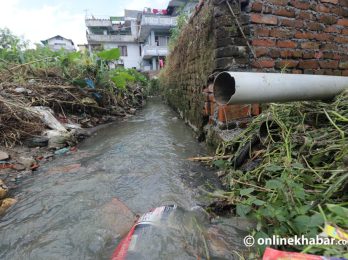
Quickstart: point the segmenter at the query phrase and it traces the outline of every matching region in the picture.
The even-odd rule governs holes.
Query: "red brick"
[[[318,33],[320,34],[315,34],[315,39],[319,41],[331,41],[333,40],[333,36],[331,34],[325,33]]]
[[[263,5],[263,4],[259,2],[254,2],[256,3],[253,3],[251,7],[251,11],[260,12],[262,11]]]
[[[299,61],[293,60],[283,60],[276,62],[276,63],[275,67],[280,69],[289,68],[295,68],[299,63]]]
[[[336,24],[338,20],[335,16],[331,15],[321,15],[318,20],[322,23],[326,24],[327,25],[331,25]]]
[[[293,32],[286,30],[276,28],[271,30],[270,35],[271,37],[280,38],[291,38],[293,36]]]
[[[210,115],[210,103],[209,102],[205,102],[204,109],[204,114],[205,116]]]
[[[251,110],[251,114],[254,116],[256,116],[260,114],[261,112],[261,108],[259,104],[252,104]]]
[[[342,32],[343,35],[348,35],[348,29],[343,29]]]
[[[308,60],[310,61],[300,61],[299,64],[299,68],[306,69],[318,69],[319,67],[319,65],[317,61],[313,60]]]
[[[306,20],[313,20],[313,15],[311,13],[303,11],[302,11],[298,14],[298,18]]]
[[[256,57],[258,57],[267,56],[269,53],[269,48],[261,47],[256,47],[255,50]]]
[[[301,44],[301,48],[306,49],[318,49],[319,47],[319,43],[313,42],[304,42]]]
[[[258,59],[257,61],[253,61],[252,66],[256,68],[273,68],[275,65],[275,61],[273,60],[268,60],[270,59],[264,60],[262,60]]]
[[[340,36],[342,37],[336,37],[334,38],[335,42],[342,43],[348,43],[348,37]]]
[[[335,26],[330,26],[326,27],[324,31],[330,33],[339,33],[342,31],[340,29]]]
[[[259,27],[255,29],[255,35],[257,36],[268,37],[270,33],[270,30],[266,28],[260,27]]]
[[[292,73],[295,74],[303,74],[302,70],[294,69],[296,70],[292,70]]]
[[[291,5],[299,9],[301,9],[305,10],[309,9],[310,5],[307,1],[301,1],[295,0],[291,0]]]
[[[316,53],[314,52],[306,52],[304,53],[303,54],[303,59],[312,59],[316,58]]]
[[[335,7],[331,9],[331,13],[333,13],[339,16],[346,17],[348,17],[348,10],[346,8],[342,8],[342,6],[338,6],[340,7]],[[346,0],[344,1],[347,1],[348,4],[348,1]]]
[[[265,15],[255,14],[251,14],[251,20],[253,23],[264,24],[277,25],[278,20],[276,16]]]
[[[348,19],[341,19],[340,20],[339,19],[337,23],[338,25],[347,26],[348,28]]]
[[[338,61],[319,61],[319,64],[321,68],[326,69],[337,69],[338,67]]]
[[[338,4],[338,0],[319,0],[323,3],[327,3]]]
[[[273,14],[280,16],[289,17],[293,18],[294,16],[295,18],[295,12],[294,10],[290,10],[285,8],[280,8],[278,9],[273,11]]]
[[[323,58],[326,59],[341,60],[341,55],[339,53],[331,52],[324,52],[323,54]]]
[[[288,19],[284,18],[282,19],[281,20],[281,25],[284,26],[296,28],[303,28],[304,26],[304,24],[302,20],[294,19],[295,20],[291,19]]]
[[[323,44],[320,49],[322,50],[326,50],[337,51],[337,45],[333,43],[326,43],[328,44]]]
[[[295,38],[302,39],[312,39],[314,38],[314,34],[310,32],[298,32],[295,34]]]
[[[316,11],[319,12],[328,13],[330,12],[330,8],[325,6],[326,5],[319,4],[317,5],[316,6]]]
[[[343,63],[342,60],[339,64],[339,68],[342,69],[348,69],[348,61],[344,61]]]
[[[297,43],[293,41],[277,41],[277,47],[284,48],[295,48],[297,47]]]
[[[322,24],[315,22],[309,22],[308,24],[307,22],[307,27],[309,30],[316,31],[323,31],[321,30],[325,29],[325,25],[324,27]]]
[[[289,0],[268,0],[268,2],[269,2],[276,5],[284,6],[288,5]]]
[[[253,40],[252,43],[253,46],[259,46],[270,47],[275,46],[276,42],[274,40],[266,39],[255,39],[257,40]]]
[[[342,72],[342,76],[348,76],[348,70],[343,70]]]
[[[223,106],[219,106],[218,111],[218,120],[221,122],[231,121],[232,120],[242,118],[249,116],[250,112],[250,106],[248,105],[227,105]],[[227,117],[227,121],[226,119]]]
[[[280,57],[280,51],[277,49],[270,49],[269,54],[269,56],[273,58],[277,58]]]
[[[283,58],[301,58],[302,56],[302,51],[298,50],[283,50],[280,52],[280,56]]]

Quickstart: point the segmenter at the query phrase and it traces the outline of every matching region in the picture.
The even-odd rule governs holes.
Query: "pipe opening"
[[[220,105],[227,105],[231,98],[235,93],[235,79],[227,72],[222,72],[215,78],[214,85],[214,90],[213,90],[215,101]]]

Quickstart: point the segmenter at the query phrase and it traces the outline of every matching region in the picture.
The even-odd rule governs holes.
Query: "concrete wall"
[[[233,11],[237,17],[238,23],[230,11],[226,3],[218,0],[209,0],[200,4],[191,18],[187,27],[183,30],[177,45],[171,54],[167,62],[167,69],[162,78],[163,84],[167,90],[167,97],[170,104],[181,112],[182,116],[199,131],[207,123],[218,123],[245,118],[260,113],[258,105],[249,105],[217,107],[212,94],[212,89],[207,83],[209,75],[225,70],[278,72],[333,75],[348,76],[348,0],[268,0],[262,1],[258,0],[244,1],[242,8],[230,1]],[[251,50],[246,44],[250,42]]]

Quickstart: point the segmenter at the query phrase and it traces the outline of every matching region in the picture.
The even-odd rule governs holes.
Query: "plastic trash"
[[[69,152],[70,150],[70,148],[66,147],[61,149],[60,149],[54,152],[55,155],[63,155]]]

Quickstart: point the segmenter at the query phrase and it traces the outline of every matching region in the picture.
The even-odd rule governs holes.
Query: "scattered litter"
[[[46,107],[39,106],[37,107],[31,107],[31,110],[39,114],[40,116],[40,117],[45,124],[52,129],[55,130],[62,132],[66,132],[67,131],[65,127],[53,116],[54,113],[50,108]]]
[[[63,155],[69,152],[70,150],[70,148],[66,147],[64,148],[63,148],[54,152],[55,155]]]

